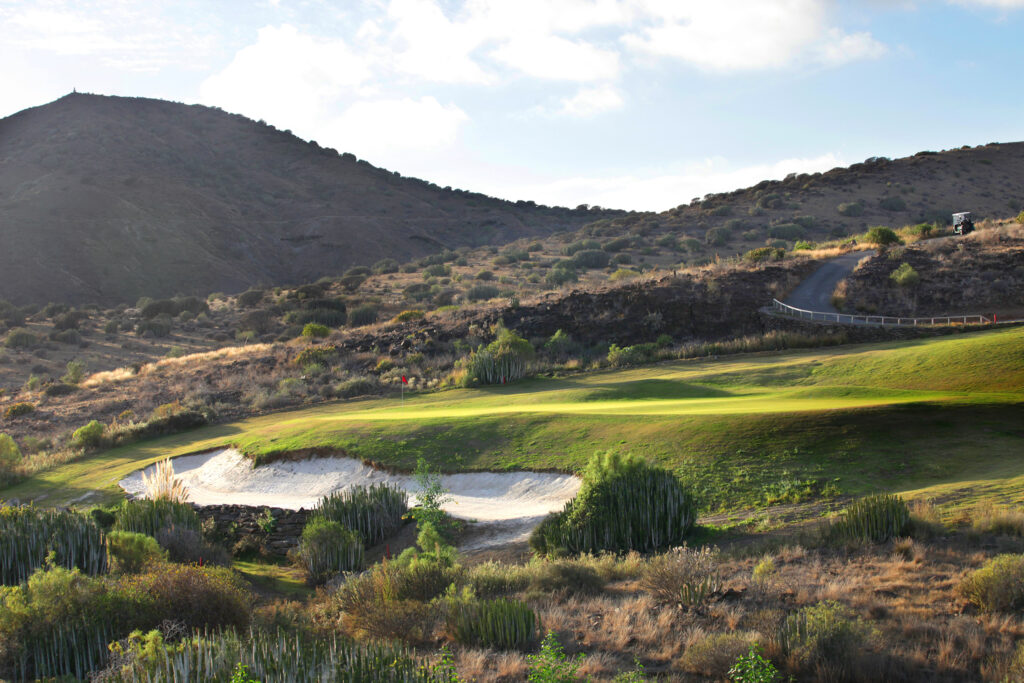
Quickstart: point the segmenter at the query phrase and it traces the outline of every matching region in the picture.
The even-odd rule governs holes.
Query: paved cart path
[[[820,267],[801,283],[797,287],[783,302],[798,309],[819,312],[838,313],[839,311],[831,304],[831,297],[837,285],[854,270],[858,263],[864,258],[875,255],[875,251],[854,251],[835,258],[827,262]]]

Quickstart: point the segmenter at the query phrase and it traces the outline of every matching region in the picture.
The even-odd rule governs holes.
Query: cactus
[[[94,575],[105,572],[107,568],[107,555],[103,533],[92,519],[75,512],[39,509],[30,506],[12,507],[0,507],[0,585],[15,585],[27,579],[32,572],[43,565],[48,554],[53,552],[54,564],[68,568],[78,568],[85,573]]]
[[[359,533],[368,547],[378,544],[391,535],[401,526],[403,515],[408,511],[408,497],[404,490],[386,484],[378,484],[368,487],[357,486],[323,497],[315,506],[312,517],[338,523]]]
[[[537,631],[537,619],[532,609],[524,603],[515,600],[499,599],[466,604],[456,608],[452,616],[451,629],[456,640],[461,644],[485,648],[491,648],[507,650],[523,650],[528,648],[536,641]]]
[[[198,515],[189,504],[163,499],[152,500],[147,499],[124,501],[117,511],[114,526],[115,530],[136,532],[155,537],[158,532],[164,529],[174,528],[200,532],[201,524]]]
[[[895,495],[880,494],[865,497],[856,501],[845,510],[842,517],[832,525],[828,531],[828,536],[833,540],[857,540],[883,542],[909,533],[911,523],[909,510],[904,501]]]
[[[298,556],[311,582],[316,585],[324,583],[338,573],[362,569],[364,562],[364,551],[363,542],[358,533],[346,528],[337,522],[330,521],[320,518],[312,518],[304,527],[298,550]]]

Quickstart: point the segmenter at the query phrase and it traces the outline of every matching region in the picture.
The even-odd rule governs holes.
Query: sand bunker
[[[189,488],[190,501],[200,505],[231,504],[279,507],[288,509],[311,508],[324,495],[358,485],[366,486],[378,483],[390,483],[407,491],[412,499],[420,490],[412,476],[391,474],[371,468],[354,459],[339,457],[316,458],[292,462],[274,462],[254,469],[250,460],[234,449],[225,449],[202,454],[178,457],[173,460],[175,472]],[[548,513],[559,509],[576,494],[581,481],[573,475],[528,472],[444,474],[440,479],[453,500],[443,507],[454,516],[481,522],[463,550],[477,549],[525,539],[533,527]],[[143,497],[142,469],[118,482],[127,493]],[[143,471],[151,472],[153,466]]]

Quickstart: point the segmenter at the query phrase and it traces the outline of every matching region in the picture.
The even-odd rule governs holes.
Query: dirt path
[[[822,265],[801,283],[797,287],[783,302],[798,309],[819,312],[836,313],[840,312],[832,305],[831,296],[837,285],[854,270],[861,259],[876,255],[875,251],[854,251],[835,258]]]

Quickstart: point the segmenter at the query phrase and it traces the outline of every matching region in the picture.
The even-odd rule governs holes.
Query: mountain
[[[623,213],[598,209],[549,208],[526,201],[510,202],[401,176],[255,121],[214,108],[150,99],[76,94],[0,119],[0,298],[19,303],[117,303],[145,297],[239,291],[251,286],[307,282],[386,258],[404,261],[448,248],[496,243],[578,228],[589,221]]]

